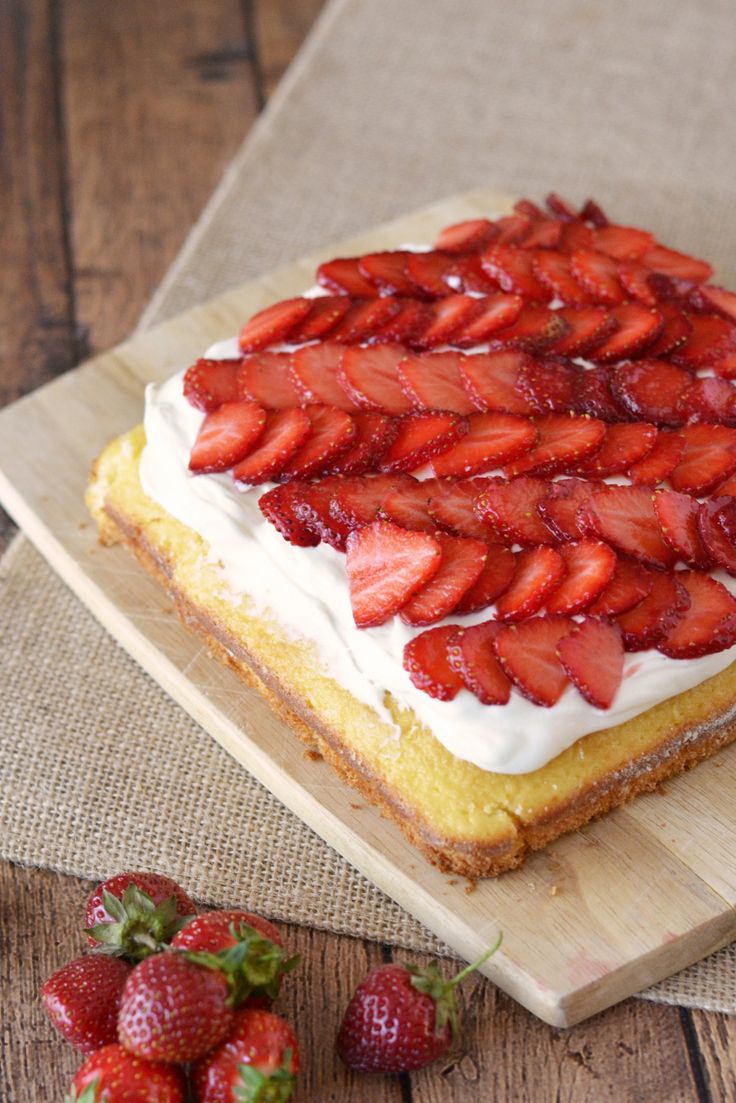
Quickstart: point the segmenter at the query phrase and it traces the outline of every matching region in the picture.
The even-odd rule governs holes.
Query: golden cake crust
[[[319,671],[316,655],[302,646],[300,659],[308,668],[300,686],[284,673],[289,663],[277,665],[276,653],[296,646],[278,637],[278,626],[266,625],[264,644],[256,617],[222,601],[211,582],[194,585],[182,572],[176,544],[183,538],[199,557],[198,577],[207,547],[199,536],[168,515],[142,492],[136,469],[145,437],[140,426],[108,447],[94,466],[87,501],[99,527],[102,543],[124,543],[169,592],[184,623],[206,641],[211,651],[260,692],[309,748],[319,752],[343,779],[398,824],[409,839],[438,867],[473,878],[494,876],[521,864],[528,853],[579,827],[716,752],[736,737],[736,664],[700,685],[621,725],[586,736],[545,766],[527,775],[495,775],[452,756],[411,714],[394,712],[403,733],[397,747],[385,752],[387,725],[368,707],[352,700],[357,725],[334,722],[342,708],[332,708],[336,698],[351,696]],[[453,823],[442,822],[442,802],[454,802]]]

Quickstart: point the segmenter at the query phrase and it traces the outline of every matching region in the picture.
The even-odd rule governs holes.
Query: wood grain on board
[[[477,958],[500,926],[505,934],[503,949],[482,968],[506,991],[546,1021],[560,1026],[575,1023],[711,952],[736,936],[736,914],[732,908],[734,873],[726,858],[723,833],[736,830],[736,811],[720,799],[716,768],[686,778],[682,810],[678,808],[680,781],[668,782],[668,796],[654,794],[554,843],[553,847],[530,858],[520,870],[481,883],[469,897],[414,852],[398,831],[372,809],[352,810],[349,792],[323,763],[308,763],[284,725],[255,693],[248,693],[247,721],[236,675],[202,652],[198,642],[162,612],[167,600],[150,579],[119,569],[125,550],[98,548],[84,521],[83,490],[89,463],[109,438],[139,421],[144,383],[167,376],[196,357],[207,344],[236,331],[243,319],[266,303],[309,287],[317,261],[326,254],[351,255],[372,248],[390,248],[405,240],[431,240],[442,224],[511,205],[507,198],[485,191],[448,199],[351,240],[328,246],[321,253],[226,294],[135,337],[0,414],[0,498],[61,575],[126,648],[219,742],[336,849],[467,959]],[[45,462],[23,447],[26,441],[43,437],[54,452],[58,491],[48,496]],[[733,770],[736,748],[729,748],[717,758]],[[714,802],[723,821],[719,825],[708,811]],[[690,832],[672,825],[690,820]]]
[[[252,96],[261,105],[295,52],[322,0],[224,0],[218,5],[191,0],[159,0],[152,20],[150,2],[128,0],[124,6],[105,0],[10,0],[0,6],[0,254],[2,258],[0,308],[0,406],[124,337],[167,267],[252,120]],[[548,1028],[479,976],[465,988],[462,1041],[438,1067],[406,1078],[349,1078],[334,1057],[330,1035],[350,987],[379,956],[392,953],[358,940],[294,926],[287,928],[288,943],[302,954],[303,964],[279,1006],[297,1025],[306,1056],[295,1103],[351,1100],[356,1103],[408,1103],[411,1099],[461,1103],[493,1098],[500,1103],[620,1103],[631,1100],[730,1103],[736,1096],[736,1018],[632,1000],[564,1033]],[[88,886],[77,878],[0,863],[0,981],[3,1027],[0,1033],[0,1097],[8,1103],[62,1098],[80,1058],[57,1037],[43,1015],[36,993],[45,975],[79,952],[79,910]],[[167,173],[166,195],[181,220],[147,221],[150,204],[157,201],[160,175],[180,157],[181,131],[169,124],[180,95],[185,95],[197,140],[187,141],[186,174]],[[87,228],[93,241],[112,216],[120,223],[117,257],[111,258],[84,242]],[[132,119],[160,160],[144,158],[136,142],[109,139]],[[121,99],[89,93],[88,73],[101,72],[122,88]],[[125,305],[98,318],[90,310],[107,290]],[[175,16],[181,25],[173,40],[150,32]],[[15,529],[0,509],[0,550]],[[135,68],[138,80],[122,85],[121,60]],[[151,100],[152,71],[166,72]],[[104,156],[108,178],[99,181],[96,166]],[[146,234],[145,269],[141,266],[140,233]],[[116,192],[116,180],[125,180],[125,192]],[[142,64],[151,71],[140,84]],[[53,912],[54,924],[38,921]]]

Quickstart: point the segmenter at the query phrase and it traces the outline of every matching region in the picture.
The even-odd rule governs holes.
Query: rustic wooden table
[[[9,402],[126,336],[178,249],[206,199],[322,7],[323,0],[13,0],[0,0],[0,254],[3,293],[0,297],[0,403]],[[355,984],[370,966],[393,958],[391,948],[292,925],[285,933],[290,947],[302,955],[304,963],[281,997],[280,1010],[296,1024],[304,1051],[304,1073],[295,1099],[308,1103],[470,1103],[549,1103],[732,1101],[736,1099],[736,1019],[632,1000],[566,1033],[540,1023],[480,978],[466,984],[463,1036],[448,1057],[428,1072],[395,1078],[350,1077],[335,1058],[332,1042],[341,1010]],[[42,979],[80,949],[79,914],[88,886],[74,878],[0,863],[1,1028],[0,1100],[60,1100],[79,1061],[48,1025],[37,998]],[[0,516],[0,551],[15,532],[9,518]]]

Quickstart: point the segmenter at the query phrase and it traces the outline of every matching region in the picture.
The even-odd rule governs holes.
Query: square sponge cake
[[[646,232],[601,222],[602,213],[555,209],[546,214],[530,203],[510,219],[474,221],[444,230],[430,252],[398,251],[327,263],[317,275],[324,293],[276,304],[246,323],[238,341],[222,343],[186,372],[147,394],[145,423],[109,444],[95,463],[86,498],[104,544],[123,542],[170,593],[186,626],[273,705],[306,744],[326,759],[345,782],[382,809],[436,866],[477,879],[517,867],[528,854],[711,754],[736,737],[736,602],[731,595],[730,480],[736,468],[736,449],[724,390],[701,380],[733,385],[712,371],[736,331],[728,300],[709,302],[708,266],[658,245]],[[562,480],[587,487],[575,512],[536,539],[528,527],[530,486],[535,527],[545,523],[540,501],[564,499]],[[533,634],[520,659],[502,647],[555,622],[559,639],[584,642],[590,629],[602,645],[538,650]],[[655,298],[665,278],[702,295],[699,312]],[[419,669],[405,658],[418,639],[453,643],[454,653],[419,652]],[[461,649],[464,634],[493,621],[480,658]],[[623,285],[633,270],[654,301],[646,304]],[[398,531],[410,535],[408,561],[393,559]],[[432,501],[447,501],[468,503],[451,521]],[[645,581],[620,609],[622,581]],[[604,274],[619,290],[600,291]],[[683,517],[682,532],[662,520]],[[712,406],[706,426],[696,411]]]

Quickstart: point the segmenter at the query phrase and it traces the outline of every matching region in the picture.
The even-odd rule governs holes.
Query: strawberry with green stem
[[[126,872],[114,876],[102,882],[87,899],[85,928],[89,943],[101,951],[122,956],[132,961],[139,961],[162,948],[198,912],[195,903],[174,880],[163,875],[143,872]]]
[[[285,1103],[291,1097],[299,1064],[299,1051],[298,1040],[288,1023],[271,1012],[246,1008],[236,1013],[232,1031],[224,1043],[197,1063],[192,1070],[192,1081],[196,1103]]]

